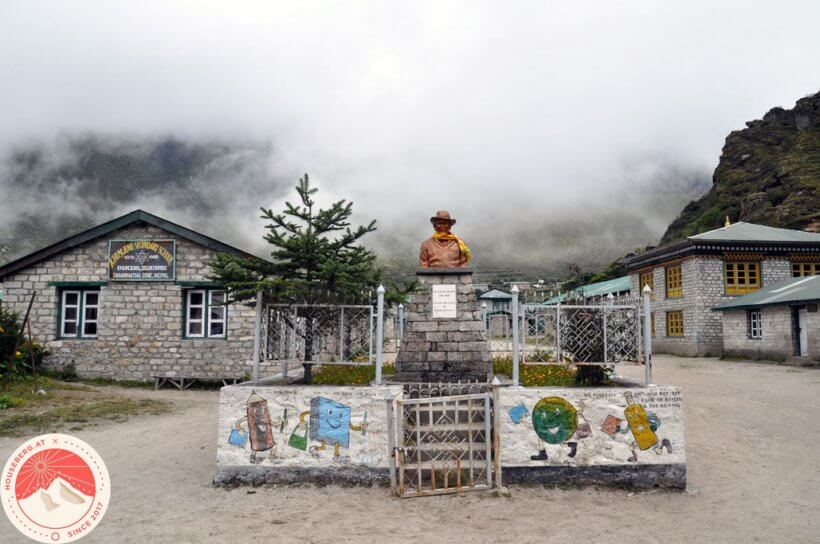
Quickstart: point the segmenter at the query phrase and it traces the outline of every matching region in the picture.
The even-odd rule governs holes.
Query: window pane
[[[210,336],[222,336],[224,333],[224,323],[220,322],[211,322],[210,325]]]
[[[210,319],[220,321],[224,320],[224,314],[225,308],[221,306],[219,307],[210,307]]]
[[[69,292],[71,293],[66,293],[65,298],[65,303],[67,306],[70,305],[74,306],[78,305],[79,295],[78,293],[74,292]]]
[[[203,303],[203,293],[201,292],[192,292],[190,295],[190,304],[193,305],[202,305]]]
[[[189,330],[189,334],[192,335],[201,335],[202,333],[202,323],[200,322],[196,322],[194,323],[190,323]]]
[[[64,319],[67,321],[76,321],[78,313],[78,308],[74,307],[68,307],[64,309]]]
[[[89,322],[91,323],[85,323],[84,325],[83,334],[86,335],[90,335],[92,336],[97,334],[97,323],[93,322]]]
[[[220,305],[224,304],[225,300],[225,296],[224,291],[211,291],[211,299],[210,303],[213,305]]]
[[[95,292],[93,293],[90,292],[85,294],[85,304],[88,305],[92,306],[96,306],[98,303],[99,294]]]
[[[200,307],[193,307],[189,308],[189,319],[194,320],[201,320],[203,315],[203,309]]]
[[[64,322],[63,334],[66,335],[76,335],[77,331],[77,326],[76,322],[66,322],[65,324]]]
[[[97,321],[97,315],[98,311],[97,308],[86,307],[84,310],[85,316],[85,320]]]

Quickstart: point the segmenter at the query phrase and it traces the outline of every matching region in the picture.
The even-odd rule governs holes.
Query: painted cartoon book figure
[[[627,402],[627,406],[624,411],[624,414],[637,444],[640,450],[645,450],[655,445],[658,441],[657,436],[653,430],[648,416],[643,406],[634,402],[632,394],[628,392],[624,394]]]
[[[351,423],[351,407],[324,397],[314,397],[310,403],[310,410],[300,413],[299,422],[289,437],[288,444],[295,449],[305,451],[308,447],[308,441],[320,442],[319,446],[310,446],[309,451],[314,457],[318,457],[318,452],[326,449],[328,444],[335,446],[333,460],[341,461],[340,448],[349,448],[350,440],[350,431],[360,431],[364,434],[367,428],[367,414],[363,417],[361,425],[355,425]]]

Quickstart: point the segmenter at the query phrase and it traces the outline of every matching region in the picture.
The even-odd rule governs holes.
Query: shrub
[[[584,386],[598,386],[607,384],[609,380],[609,373],[610,371],[608,367],[593,365],[582,365],[579,366],[574,378],[575,385]]]
[[[78,381],[79,377],[76,370],[76,363],[72,360],[71,362],[64,364],[62,368],[57,375],[59,379],[67,382],[71,382]]]
[[[372,382],[375,378],[375,365],[322,365],[320,369],[313,374],[311,383],[318,385],[366,385]],[[394,367],[385,365],[382,369],[383,375],[390,375],[394,374]]]
[[[569,386],[573,385],[574,371],[562,365],[548,365],[522,364],[519,369],[521,385],[528,387],[535,386]],[[506,357],[498,357],[493,359],[493,370],[495,374],[503,375],[512,378],[513,363],[511,355]]]

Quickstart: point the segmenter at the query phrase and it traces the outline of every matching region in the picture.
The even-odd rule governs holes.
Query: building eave
[[[140,223],[151,225],[218,252],[229,253],[242,258],[262,260],[258,257],[245,251],[152,214],[143,210],[136,210],[81,232],[25,255],[0,267],[0,280],[20,270],[24,269],[70,249],[125,227]]]

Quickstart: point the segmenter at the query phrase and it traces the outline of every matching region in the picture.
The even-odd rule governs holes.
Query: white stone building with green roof
[[[787,279],[820,274],[820,234],[739,222],[728,226],[710,231],[630,257],[627,262],[632,295],[637,296],[645,285],[649,285],[653,292],[651,305],[653,341],[653,351],[691,356],[720,356],[724,350],[724,331],[720,313],[711,310],[717,306]]]
[[[790,360],[809,363],[820,362],[820,313],[817,308],[820,301],[820,275],[793,278],[767,286],[759,290],[716,306],[713,310],[721,314],[724,334],[723,350],[725,355],[759,359]]]

